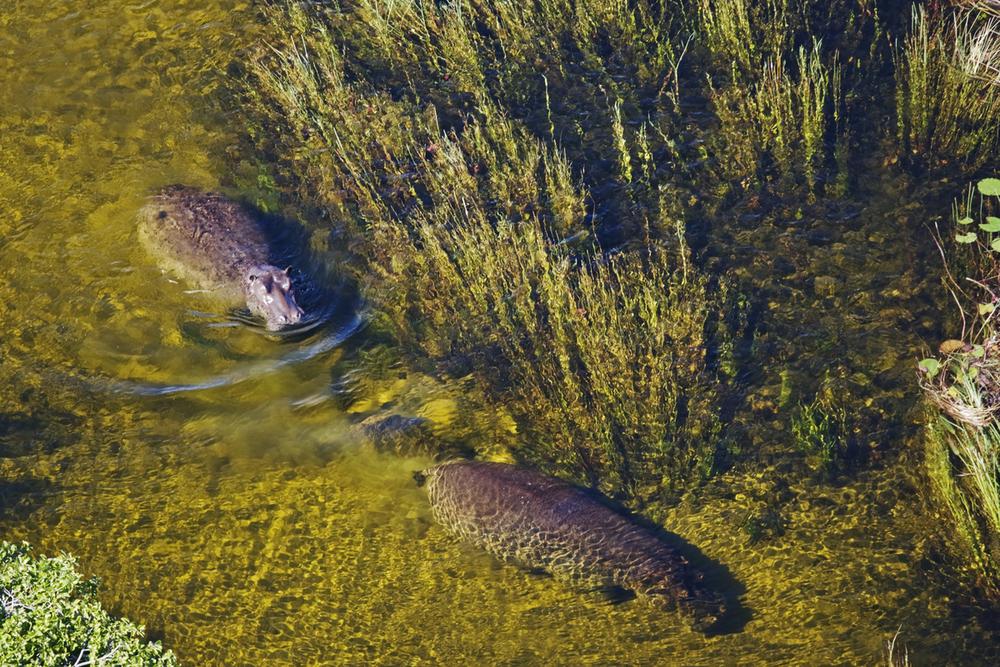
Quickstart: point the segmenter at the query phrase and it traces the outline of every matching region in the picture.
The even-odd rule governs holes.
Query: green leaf
[[[995,196],[1000,197],[1000,179],[996,178],[987,178],[980,181],[977,185],[979,191],[982,195],[989,196]]]
[[[1000,232],[1000,218],[989,216],[986,223],[980,223],[979,228],[985,231],[993,233]]]
[[[1000,238],[999,238],[992,241],[990,246],[992,250],[996,252],[1000,252]]]
[[[978,305],[978,311],[980,315],[988,315],[994,312],[995,308],[995,304],[991,303],[982,303]]]
[[[918,362],[918,368],[927,374],[928,377],[932,379],[937,375],[941,368],[941,364],[937,359],[931,358],[926,358]]]
[[[985,349],[983,345],[977,345],[973,346],[972,355],[977,358],[983,358],[985,355]]]
[[[965,234],[959,234],[955,236],[955,240],[959,243],[964,244],[969,244],[973,243],[977,240],[977,236],[975,232],[970,232]]]
[[[973,218],[967,216],[957,220],[957,223],[961,225],[968,225],[974,222]]]

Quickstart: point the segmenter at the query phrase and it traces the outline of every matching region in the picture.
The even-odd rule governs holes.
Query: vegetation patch
[[[797,75],[791,75],[782,59],[769,60],[764,64],[760,80],[755,83],[742,81],[734,69],[733,78],[740,82],[712,92],[729,158],[723,169],[735,180],[752,181],[765,171],[768,163],[774,164],[786,186],[794,186],[797,177],[804,177],[808,193],[816,192],[818,175],[831,155],[827,147],[827,136],[838,117],[835,112],[842,107],[840,68],[836,61],[830,66],[824,65],[822,58],[822,44],[817,41],[809,49],[801,46],[794,64]],[[840,127],[840,141],[845,141]]]
[[[949,16],[934,21],[922,6],[914,6],[911,33],[901,44],[896,59],[897,136],[903,157],[917,168],[936,168],[951,164],[967,172],[974,172],[988,163],[1000,147],[1000,72],[996,69],[1000,58],[1000,19],[977,11],[957,10]]]
[[[997,419],[1000,408],[1000,333],[996,325],[1000,292],[996,283],[1000,261],[1000,219],[994,215],[1000,203],[1000,179],[984,179],[977,184],[978,196],[971,193],[964,203],[956,207],[955,222],[948,245],[955,250],[955,261],[949,263],[948,282],[958,303],[963,304],[963,321],[967,324],[961,340],[948,340],[940,346],[941,356],[922,360],[919,365],[923,386],[935,411],[928,430],[926,458],[927,470],[937,496],[949,517],[979,585],[994,599],[1000,597],[1000,424]]]
[[[35,557],[28,546],[2,542],[0,546],[0,665],[73,665],[79,667],[86,665],[128,666],[143,665],[176,665],[172,652],[163,650],[159,643],[146,641],[144,628],[124,619],[113,618],[102,607],[97,598],[97,580],[85,578],[77,571],[72,557],[64,555],[53,558]]]
[[[707,353],[718,306],[708,283],[691,260],[684,235],[684,211],[667,189],[648,188],[657,167],[649,143],[652,130],[626,128],[621,101],[610,102],[608,125],[609,154],[618,158],[607,167],[625,190],[612,194],[642,212],[628,221],[642,232],[641,239],[609,255],[595,242],[591,192],[575,178],[566,154],[513,118],[518,110],[501,92],[472,87],[475,106],[458,124],[421,94],[417,83],[401,96],[360,75],[341,54],[347,19],[311,16],[294,7],[275,20],[290,33],[254,64],[253,106],[285,129],[282,158],[300,178],[299,187],[349,238],[365,293],[385,328],[419,357],[433,359],[455,376],[471,372],[484,393],[502,399],[518,427],[515,457],[618,497],[640,501],[666,498],[708,473],[721,453],[720,378],[712,369]],[[460,30],[478,44],[468,17],[442,13],[441,36]],[[423,50],[444,48],[435,38],[409,61],[431,63]],[[518,38],[526,49],[543,35]],[[353,21],[375,20],[363,13]],[[404,24],[418,18],[403,13]]]

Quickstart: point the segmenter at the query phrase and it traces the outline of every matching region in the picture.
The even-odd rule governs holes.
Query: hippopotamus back
[[[434,466],[423,473],[434,517],[449,530],[500,558],[547,570],[558,578],[597,587],[617,586],[630,590],[663,608],[680,608],[694,618],[699,626],[709,625],[720,617],[724,610],[723,596],[702,586],[702,574],[693,570],[685,557],[650,530],[612,508],[589,491],[525,468],[506,464],[462,461]]]
[[[162,266],[180,277],[228,302],[239,303],[244,301],[243,277],[248,267],[269,264],[269,244],[261,225],[242,205],[218,193],[205,192],[188,186],[174,185],[165,188],[152,197],[139,213],[139,233],[141,241]]]
[[[300,321],[304,313],[295,300],[288,271],[271,264],[272,253],[265,231],[258,220],[240,204],[222,195],[174,184],[165,188],[151,198],[139,212],[138,227],[140,241],[165,269],[229,305],[246,305],[253,314],[263,317],[270,331]]]

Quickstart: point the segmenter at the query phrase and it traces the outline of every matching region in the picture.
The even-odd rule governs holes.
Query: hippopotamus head
[[[271,265],[257,265],[247,271],[244,281],[247,303],[251,312],[264,318],[268,330],[275,331],[285,326],[299,322],[304,314],[303,310],[296,303],[288,272]]]

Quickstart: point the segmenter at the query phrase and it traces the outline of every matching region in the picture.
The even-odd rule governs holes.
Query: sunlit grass
[[[347,229],[365,293],[382,323],[407,349],[448,369],[470,370],[484,393],[501,399],[519,427],[515,457],[622,498],[649,500],[664,498],[711,471],[721,446],[718,386],[708,366],[706,333],[714,303],[706,281],[688,257],[680,211],[661,195],[637,222],[647,239],[632,249],[608,256],[588,241],[587,188],[574,177],[567,155],[534,133],[499,104],[505,99],[479,89],[475,112],[458,125],[443,123],[441,110],[414,97],[389,95],[371,81],[351,80],[337,37],[326,24],[293,7],[277,21],[287,32],[279,47],[263,53],[253,66],[252,106],[280,135],[274,145],[289,166],[300,194],[323,210],[333,225]],[[627,186],[651,177],[655,168],[648,130],[626,128],[622,101],[611,101],[609,147],[617,158],[617,177]],[[365,25],[389,35],[404,29],[420,54],[405,56],[412,62],[430,62],[424,30],[445,29],[404,3],[395,17],[366,8]],[[543,33],[517,37],[522,30],[534,30],[530,10],[499,3],[492,10],[511,13],[505,48],[529,48]],[[627,27],[622,8],[593,6],[589,18]],[[375,37],[365,43],[387,59],[397,57]],[[465,21],[454,14],[440,20]]]
[[[727,160],[724,168],[732,177],[744,180],[753,180],[766,171],[765,163],[773,163],[786,184],[793,184],[800,173],[809,192],[816,191],[818,177],[830,152],[825,143],[829,125],[835,126],[840,107],[840,75],[837,61],[828,66],[822,62],[822,44],[816,41],[810,49],[800,48],[795,61],[795,74],[791,74],[781,58],[765,61],[759,82],[742,85],[731,84],[714,93],[715,109],[721,123],[720,134],[727,149]],[[740,76],[734,68],[733,79],[740,82]]]
[[[997,66],[1000,61],[1000,35],[996,18],[986,17],[975,11],[959,12],[936,21],[930,18],[922,7],[914,7],[911,33],[902,43],[896,61],[897,138],[904,158],[920,167],[939,167],[947,163],[972,172],[988,163],[1000,147],[1000,89]]]

